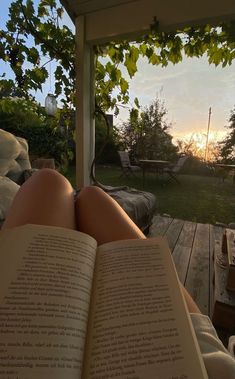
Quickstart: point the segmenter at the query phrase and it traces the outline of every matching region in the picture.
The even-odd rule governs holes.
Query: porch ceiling
[[[181,27],[206,23],[215,24],[219,22],[228,20],[235,19],[235,4],[234,0],[225,0],[221,1],[207,0],[194,0],[192,1],[186,0],[99,0],[60,0],[74,22],[78,16],[86,15],[86,40],[90,42],[103,42],[110,39],[129,38],[134,38],[140,34],[148,31],[155,15],[159,23],[160,30],[172,30]]]

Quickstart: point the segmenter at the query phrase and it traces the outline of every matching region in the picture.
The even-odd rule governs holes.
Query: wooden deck
[[[149,236],[154,237],[160,235],[166,237],[171,250],[178,274],[179,278],[193,298],[203,313],[212,316],[213,304],[213,255],[215,240],[222,240],[224,228],[207,224],[195,223],[156,215],[151,226]]]

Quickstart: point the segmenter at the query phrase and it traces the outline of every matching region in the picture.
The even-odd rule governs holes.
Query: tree
[[[31,89],[39,90],[48,77],[48,62],[52,60],[57,62],[55,73],[55,89],[56,95],[64,94],[64,105],[74,104],[75,58],[75,39],[68,27],[62,24],[63,7],[57,5],[56,0],[40,0],[37,9],[34,5],[33,0],[17,0],[11,3],[9,11],[9,19],[4,30],[0,30],[0,58],[9,64],[15,75],[15,93],[27,96]],[[95,46],[97,60],[96,69],[96,108],[105,111],[111,108],[118,114],[119,105],[129,103],[129,83],[123,76],[121,65],[125,68],[131,79],[137,71],[137,63],[140,56],[147,57],[150,64],[165,66],[170,62],[176,64],[182,60],[182,55],[200,57],[207,52],[209,63],[226,65],[231,63],[235,56],[235,22],[223,23],[214,28],[210,25],[186,28],[172,32],[159,32],[159,22],[155,19],[151,26],[151,33],[140,38],[132,43],[126,41],[118,42],[111,42],[106,46]],[[48,61],[44,64],[40,56],[48,57]],[[106,58],[105,63],[98,58],[102,56]],[[138,109],[138,104],[136,100],[133,108]]]
[[[181,140],[177,139],[177,145],[180,153],[189,156],[196,158],[197,158],[202,161],[206,161],[205,160],[206,135],[201,133],[193,133],[189,138]],[[219,147],[218,142],[214,140],[214,141],[209,139],[207,146],[207,162],[213,162],[217,161],[220,153],[219,151]]]
[[[172,142],[172,136],[168,133],[171,126],[166,120],[167,111],[163,102],[162,103],[157,97],[154,102],[149,106],[144,108],[137,119],[130,117],[127,123],[124,123],[122,130],[122,137],[125,148],[129,150],[131,155],[136,158],[155,159],[172,160],[176,158],[177,152],[177,147]]]
[[[231,112],[229,120],[230,124],[226,127],[231,130],[230,131],[224,140],[220,143],[221,145],[220,154],[222,158],[225,163],[234,163],[235,157],[235,107]]]

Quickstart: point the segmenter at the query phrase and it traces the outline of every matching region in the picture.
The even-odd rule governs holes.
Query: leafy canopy
[[[235,107],[231,112],[230,116],[229,121],[228,129],[230,130],[228,134],[225,138],[221,143],[221,147],[220,154],[222,158],[222,160],[226,163],[234,163],[235,155]]]
[[[33,0],[15,0],[9,8],[9,19],[6,24],[6,28],[0,31],[0,58],[9,64],[15,76],[15,87],[13,92],[19,95],[28,96],[31,89],[42,90],[42,84],[48,79],[48,62],[56,61],[55,78],[55,92],[57,96],[62,94],[65,105],[74,104],[75,62],[75,39],[73,33],[63,22],[63,9],[56,0],[40,0],[37,7]],[[163,32],[159,30],[156,19],[151,26],[151,34],[143,36],[131,44],[127,41],[111,42],[106,46],[95,46],[96,60],[96,106],[104,111],[111,108],[117,113],[120,106],[125,106],[129,101],[129,84],[123,75],[123,71],[126,70],[127,76],[131,79],[137,71],[137,64],[140,57],[146,57],[151,65],[167,66],[170,62],[176,64],[182,60],[183,54],[189,57],[200,57],[206,53],[210,64],[223,66],[230,65],[235,56],[235,22],[223,23],[215,27],[210,25],[194,27],[190,27],[172,32]],[[133,116],[137,114],[139,106],[137,98],[133,105]],[[43,56],[48,58],[47,62],[43,63]]]
[[[172,137],[169,132],[171,125],[167,120],[167,111],[163,102],[157,98],[149,106],[142,109],[140,115],[134,119],[130,116],[129,120],[123,124],[122,131],[122,138],[124,146],[129,151],[132,158],[136,159],[140,158],[149,159],[153,159],[174,160],[177,155],[177,147],[172,142]]]

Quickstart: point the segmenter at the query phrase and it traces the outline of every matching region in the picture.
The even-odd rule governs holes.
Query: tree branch
[[[32,35],[35,37],[50,50],[54,52],[55,56],[55,58],[60,59],[61,59],[61,56],[63,56],[63,51],[61,50],[57,50],[54,46],[44,39],[42,38],[40,34],[35,27],[27,17],[26,12],[25,14],[24,7],[22,1],[20,3],[22,13],[26,23]],[[67,62],[70,67],[71,70],[74,70],[74,66],[71,64],[69,60]]]

